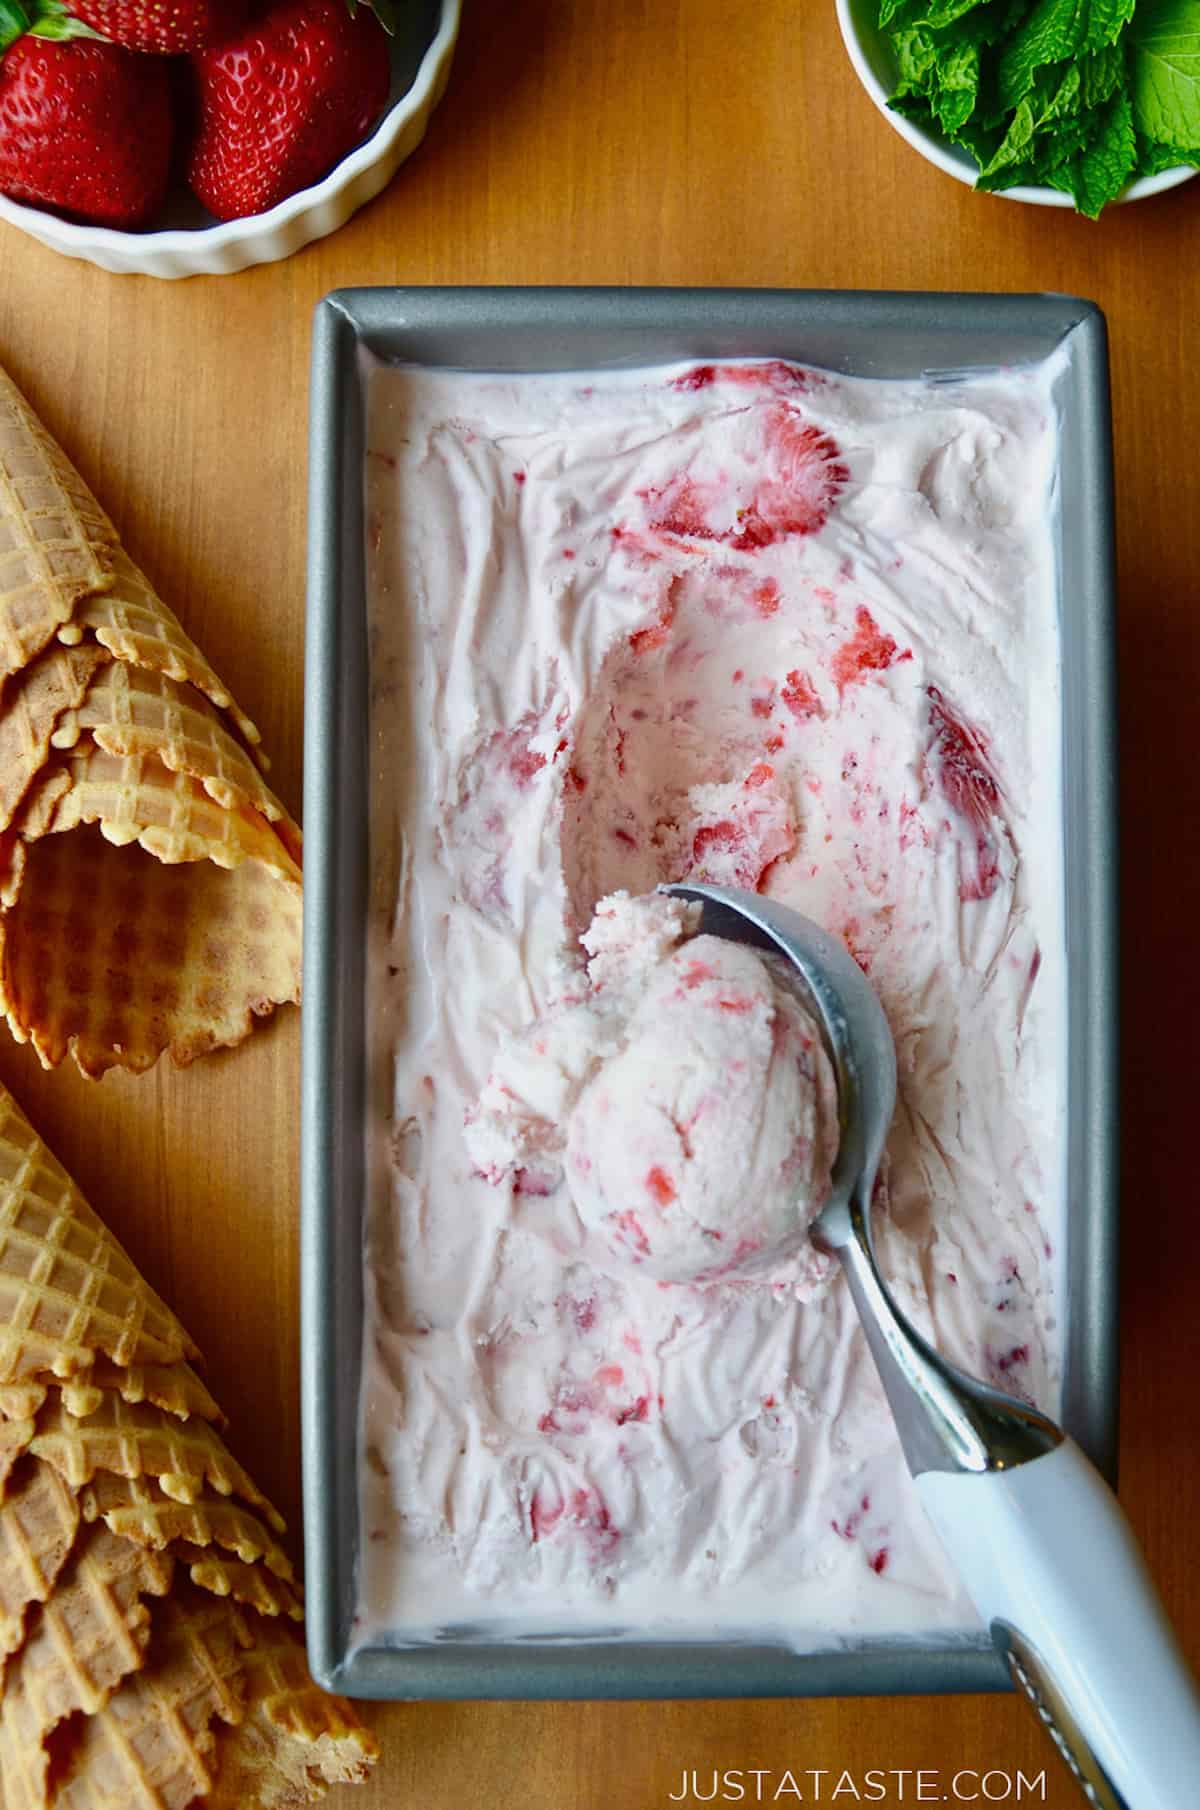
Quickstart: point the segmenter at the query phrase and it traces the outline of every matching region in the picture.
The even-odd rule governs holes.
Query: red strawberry
[[[56,42],[26,32],[0,57],[0,192],[108,227],[129,228],[145,225],[161,205],[167,188],[172,128],[166,65],[105,42],[78,40]]]
[[[248,0],[71,0],[72,12],[107,39],[131,49],[149,53],[187,53],[218,42],[240,28],[248,10]]]
[[[263,212],[291,194],[319,180],[364,137],[385,107],[391,83],[387,37],[374,13],[360,9],[351,17],[344,0],[286,0],[227,42],[197,54],[193,60],[198,82],[198,129],[189,166],[189,182],[199,198],[217,218],[228,219]]]

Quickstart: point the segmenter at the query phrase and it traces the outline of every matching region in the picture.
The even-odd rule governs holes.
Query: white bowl
[[[118,273],[140,273],[162,278],[231,273],[286,257],[315,240],[335,231],[388,184],[399,166],[422,142],[432,112],[445,90],[459,27],[463,0],[410,1],[399,9],[400,22],[391,45],[393,80],[390,108],[370,136],[317,184],[292,195],[264,214],[217,224],[196,202],[186,196],[168,203],[169,224],[166,229],[128,232],[75,223],[0,195],[0,217],[54,250]]]
[[[890,47],[878,24],[878,0],[836,0],[838,21],[849,57],[864,88],[894,130],[928,161],[961,182],[974,186],[978,170],[970,155],[938,133],[925,129],[889,107],[887,99],[896,86],[897,69]],[[1198,174],[1194,167],[1183,164],[1131,183],[1116,200],[1121,203],[1145,199],[1176,187]],[[1072,196],[1048,186],[1017,186],[994,192],[1007,200],[1054,207],[1073,207]]]

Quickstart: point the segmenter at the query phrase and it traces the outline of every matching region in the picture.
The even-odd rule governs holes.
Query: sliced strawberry
[[[107,39],[124,47],[148,53],[173,54],[188,53],[219,42],[240,28],[248,12],[248,0],[71,0],[72,11]]]
[[[108,43],[83,39],[61,42],[28,33],[17,38],[0,59],[0,192],[90,222],[121,229],[144,226],[161,206],[168,183],[172,130],[167,65]]]
[[[986,738],[953,711],[940,689],[930,684],[926,689],[933,740],[930,752],[942,795],[974,840],[975,872],[966,872],[960,881],[960,898],[965,902],[986,900],[995,892],[1000,876],[999,853],[995,827],[1000,808],[1000,789],[989,761]]]
[[[287,0],[220,45],[196,54],[194,61],[198,90],[198,129],[189,166],[189,182],[199,198],[217,218],[228,219],[260,213],[321,178],[365,137],[385,107],[390,87],[390,63],[386,34],[373,12],[360,9],[351,17],[344,0]]]

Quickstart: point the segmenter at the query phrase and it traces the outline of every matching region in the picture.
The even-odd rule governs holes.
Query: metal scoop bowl
[[[896,1059],[891,1030],[875,992],[843,944],[798,913],[750,892],[682,883],[662,890],[702,905],[701,931],[784,955],[796,969],[826,1034],[839,1094],[840,1142],[829,1198],[809,1230],[815,1243],[840,1261],[882,1381],[921,1501],[1014,1678],[1031,1700],[1090,1803],[1106,1810],[1181,1810],[1200,1786],[1200,1699],[1130,1528],[1111,1490],[1075,1442],[1035,1408],[969,1377],[942,1358],[897,1307],[877,1266],[870,1231],[870,1203],[896,1103]]]

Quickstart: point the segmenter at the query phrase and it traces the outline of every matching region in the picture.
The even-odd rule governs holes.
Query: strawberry
[[[162,203],[168,182],[172,127],[166,64],[101,41],[53,41],[71,29],[57,16],[54,37],[38,35],[37,21],[6,48],[0,36],[0,191],[13,197],[108,227],[131,228],[146,224]],[[10,8],[0,9],[0,31]]]
[[[266,211],[289,195],[319,180],[367,134],[385,107],[390,87],[390,62],[385,32],[372,11],[349,11],[345,0],[285,0],[232,38],[193,57],[198,93],[198,127],[187,174],[192,189],[217,218],[228,219]]]
[[[248,0],[70,0],[74,14],[108,39],[125,47],[147,53],[175,54],[192,52],[228,37],[243,24],[248,8]]]

